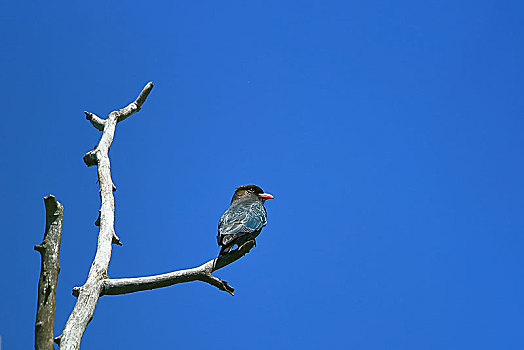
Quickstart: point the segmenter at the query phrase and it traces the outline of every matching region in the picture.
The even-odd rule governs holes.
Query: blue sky
[[[243,349],[523,349],[523,221],[524,41],[523,4],[517,1],[343,1],[259,2],[229,1],[125,2],[10,2],[2,3],[1,95],[3,99],[0,138],[3,164],[0,209],[3,226],[0,273],[5,282],[0,290],[0,334],[5,350],[32,347],[40,258],[32,246],[41,242],[45,221],[42,197],[52,192],[65,206],[56,324],[58,336],[75,302],[71,289],[84,283],[95,251],[97,230],[94,225],[99,203],[96,169],[85,167],[81,157],[97,143],[101,134],[84,119],[84,109],[102,116],[131,102],[149,80],[156,84],[142,111],[118,125],[110,155],[116,191],[116,230],[125,246],[115,247],[109,271],[111,277],[141,276],[195,266],[217,255],[216,225],[237,186],[254,182],[277,198],[267,203],[269,221],[251,254],[215,274],[237,288],[235,297],[198,282],[129,295],[101,298],[83,339],[83,349],[136,348]]]

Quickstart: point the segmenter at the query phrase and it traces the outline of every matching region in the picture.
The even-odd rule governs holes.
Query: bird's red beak
[[[258,194],[258,196],[266,200],[269,199],[274,199],[274,198],[271,194],[265,193],[261,193],[263,194]]]

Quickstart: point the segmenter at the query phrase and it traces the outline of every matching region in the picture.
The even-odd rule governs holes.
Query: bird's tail
[[[218,257],[220,257],[226,254],[227,254],[233,249],[234,245],[235,244],[231,244],[231,245],[222,246],[220,252],[219,251]]]

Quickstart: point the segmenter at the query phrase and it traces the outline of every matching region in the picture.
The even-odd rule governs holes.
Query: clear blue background
[[[142,111],[119,125],[110,155],[116,191],[116,229],[125,246],[115,248],[109,271],[111,277],[141,276],[195,266],[217,255],[215,236],[218,219],[228,205],[235,186],[254,182],[277,198],[267,203],[269,222],[252,253],[216,274],[238,289],[234,297],[198,282],[135,294],[101,298],[83,339],[83,349],[151,348],[217,349],[524,349],[523,314],[524,106],[524,4],[520,1],[297,1],[111,2],[5,2],[1,4],[1,136],[2,162],[1,182],[0,335],[5,349],[26,349],[32,346],[40,258],[32,246],[41,242],[45,223],[42,197],[52,192],[65,206],[55,334],[59,335],[75,302],[71,289],[84,283],[95,251],[99,199],[95,168],[86,168],[81,157],[97,143],[101,134],[84,119],[83,109],[104,116],[132,101],[149,80],[156,84]]]

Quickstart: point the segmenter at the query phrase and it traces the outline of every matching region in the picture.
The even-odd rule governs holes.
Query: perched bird
[[[221,248],[219,256],[229,253],[234,248],[235,244],[239,247],[248,240],[255,239],[266,224],[267,220],[267,213],[264,204],[265,200],[275,198],[271,195],[265,192],[259,187],[255,185],[245,185],[237,188],[232,199],[230,206],[227,211],[223,214],[219,221],[217,239],[218,244]]]

